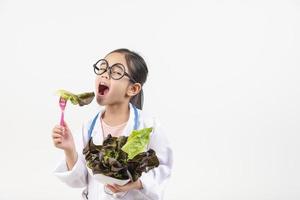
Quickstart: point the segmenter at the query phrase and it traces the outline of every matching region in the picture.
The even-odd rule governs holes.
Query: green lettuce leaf
[[[127,142],[128,138],[127,136],[113,137],[109,134],[104,140],[102,145],[95,145],[91,137],[83,150],[83,154],[84,154],[87,165],[92,170],[93,174],[101,174],[115,178],[123,180],[129,179],[134,182],[141,176],[143,172],[147,172],[152,169],[159,166],[159,161],[156,155],[154,150],[150,149],[147,151],[142,152],[138,154],[132,159],[128,159],[128,154],[121,149]]]
[[[143,152],[135,156],[132,160],[128,160],[127,164],[128,168],[129,173],[130,171],[131,176],[131,180],[135,181],[136,180],[141,176],[143,172],[147,172],[152,169],[159,166],[159,161],[154,150],[153,149],[149,149],[147,152]]]
[[[89,92],[83,93],[76,95],[68,91],[64,90],[58,90],[57,93],[59,96],[66,100],[70,100],[72,104],[77,105],[78,103],[80,107],[81,106],[87,105],[91,103],[95,95],[94,92]]]
[[[132,159],[137,155],[145,151],[150,140],[150,133],[152,132],[152,128],[143,128],[145,129],[137,130],[133,130],[129,137],[128,138],[126,143],[122,148],[122,150],[128,154],[128,159]]]

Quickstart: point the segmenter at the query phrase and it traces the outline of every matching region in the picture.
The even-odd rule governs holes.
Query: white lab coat
[[[155,150],[155,151],[160,163],[159,167],[153,169],[144,174],[140,177],[143,187],[141,190],[131,190],[123,197],[120,199],[129,200],[159,200],[163,199],[163,195],[166,184],[170,178],[173,160],[172,150],[166,137],[160,126],[154,118],[146,116],[141,110],[138,110],[139,122],[139,129],[149,127],[153,127],[153,131],[151,134],[150,142],[148,148]],[[88,140],[88,130],[94,117],[88,123],[84,123],[82,131],[82,138],[76,141],[76,147],[78,154],[78,159],[71,171],[68,171],[65,159],[60,162],[54,171],[54,174],[63,182],[72,187],[84,187],[83,196],[83,200],[86,192],[89,200],[102,200],[113,199],[112,195],[107,194],[104,190],[104,185],[94,180],[92,176],[87,171],[85,158],[82,153],[82,151]],[[101,114],[104,110],[103,108],[99,114],[92,133],[93,141],[96,144],[102,144],[103,136],[100,120]],[[128,136],[134,128],[134,112],[131,103],[130,105],[130,113],[129,120],[122,135]]]

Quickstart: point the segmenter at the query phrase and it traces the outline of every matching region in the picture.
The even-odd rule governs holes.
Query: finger
[[[134,189],[140,189],[142,188],[142,184],[140,180],[139,179],[134,182],[131,182],[131,181],[124,185],[120,185],[114,184],[113,186],[117,189],[123,192],[126,191],[128,191]]]
[[[65,129],[62,127],[54,127],[52,131],[55,132],[61,132]]]
[[[62,135],[64,135],[63,131],[59,130],[53,130],[52,135],[57,134],[64,136]]]
[[[64,126],[61,126],[61,128],[63,135],[69,135],[71,132],[67,123],[65,122],[64,121]]]
[[[53,132],[60,133],[62,135],[68,134],[69,130],[70,131],[68,127],[66,127],[58,125],[58,126],[54,128]]]
[[[57,126],[56,124],[54,128],[58,128],[58,129],[62,127],[61,125],[57,124]]]
[[[123,192],[127,191],[131,189],[132,189],[132,183],[129,183],[123,186],[115,184],[112,186],[117,190]]]
[[[60,144],[62,141],[62,139],[60,138],[54,138],[53,141],[55,145]]]
[[[56,125],[53,129],[53,131],[64,131],[66,128],[65,127],[60,125]]]
[[[53,129],[53,131],[62,131],[66,129],[65,127],[61,126],[55,126]]]
[[[107,188],[114,193],[116,193],[121,192],[121,191],[117,189],[113,186],[111,185],[106,185]]]
[[[69,130],[69,127],[67,122],[65,120],[64,123],[62,127],[66,129],[67,130]]]
[[[63,136],[61,134],[57,133],[53,133],[52,136],[52,138],[62,138]]]

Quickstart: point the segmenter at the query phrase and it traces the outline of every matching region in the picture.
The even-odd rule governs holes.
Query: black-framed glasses
[[[125,76],[127,76],[131,82],[135,83],[138,81],[136,81],[125,71],[125,67],[120,63],[116,63],[111,66],[109,66],[108,61],[104,59],[100,59],[100,60],[96,62],[93,66],[95,74],[100,75],[104,74],[107,71],[110,78],[115,79],[113,80],[118,80],[124,77]]]

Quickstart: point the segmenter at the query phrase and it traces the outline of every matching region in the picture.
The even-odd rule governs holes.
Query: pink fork
[[[61,113],[60,124],[62,126],[64,126],[64,112],[67,102],[68,101],[63,98],[61,96],[59,100],[59,105],[61,109]]]

